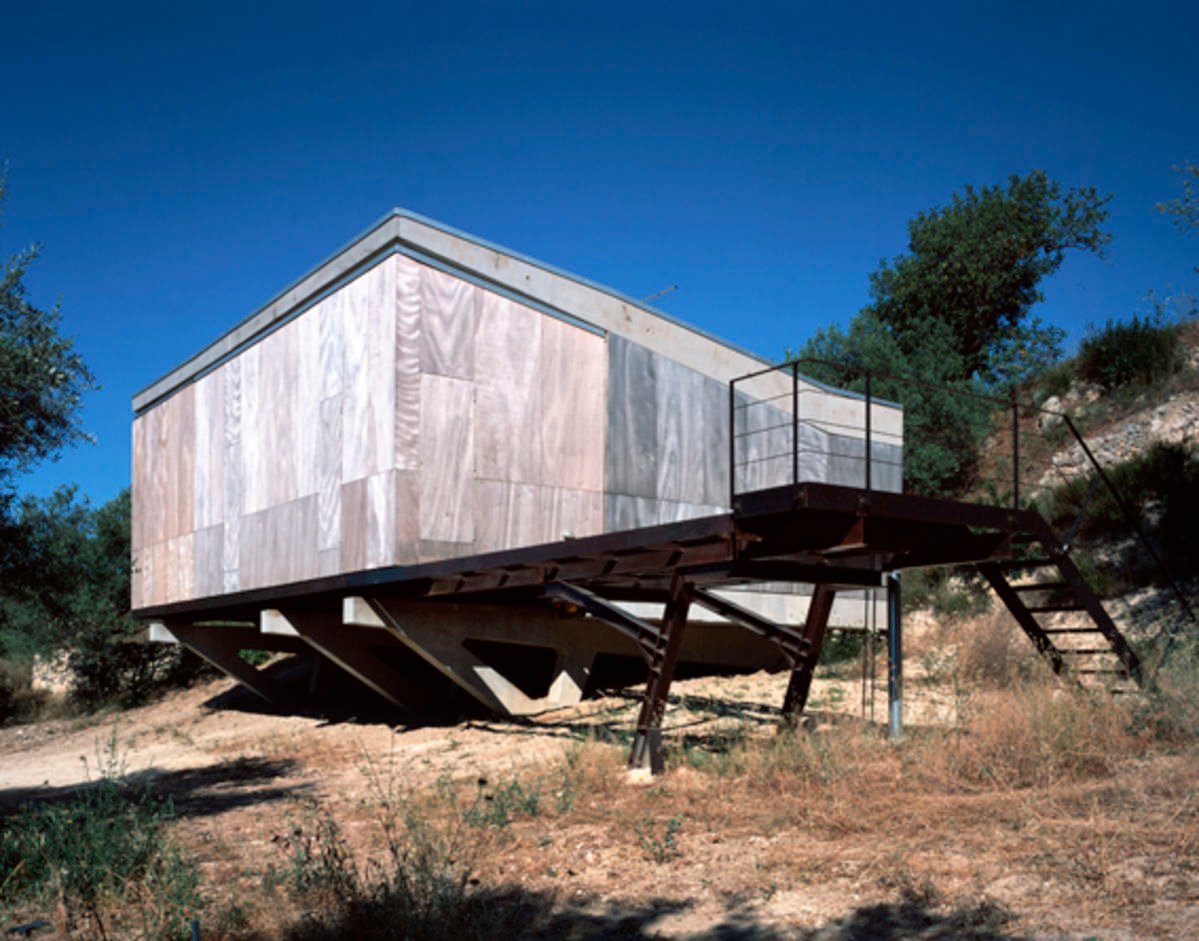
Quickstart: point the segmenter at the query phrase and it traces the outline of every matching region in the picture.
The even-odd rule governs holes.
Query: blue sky
[[[1146,293],[1199,292],[1199,238],[1181,236],[1153,206],[1181,193],[1172,165],[1198,161],[1199,5],[1188,3],[856,4],[834,12],[829,4],[273,4],[68,4],[45,0],[0,11],[0,87],[6,89],[0,155],[10,165],[0,255],[38,240],[44,250],[27,283],[36,302],[62,305],[63,323],[104,387],[88,396],[84,423],[97,440],[22,478],[22,490],[40,495],[67,481],[101,501],[129,482],[130,398],[394,207],[401,206],[639,297],[679,284],[658,307],[773,359],[827,323],[845,323],[867,300],[868,273],[906,247],[907,220],[961,190],[1041,167],[1065,186],[1093,186],[1113,195],[1107,258],[1072,257],[1048,285],[1039,314],[1078,340],[1086,325],[1140,310]]]

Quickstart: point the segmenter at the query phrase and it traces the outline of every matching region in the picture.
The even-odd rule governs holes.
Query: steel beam
[[[836,591],[831,585],[817,585],[813,595],[801,637],[807,648],[792,670],[784,700],[782,715],[784,725],[791,726],[798,722],[806,706],[815,669],[818,663]]]
[[[676,667],[693,591],[681,574],[676,572],[672,581],[670,597],[665,609],[662,628],[650,664],[650,672],[638,719],[629,761],[630,768],[639,769],[648,766],[652,775],[660,774],[664,769],[661,742],[661,725],[670,688]]]

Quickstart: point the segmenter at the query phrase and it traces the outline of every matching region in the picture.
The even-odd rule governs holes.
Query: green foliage
[[[82,394],[94,387],[94,379],[80,355],[74,351],[72,341],[59,335],[60,317],[58,309],[41,310],[28,300],[24,278],[39,253],[35,245],[6,258],[0,278],[0,492],[4,499],[0,519],[11,506],[11,480],[13,475],[85,438],[80,422]],[[5,177],[0,172],[0,206],[6,192]]]
[[[522,785],[519,779],[515,777],[506,784],[491,789],[486,779],[478,779],[474,802],[463,811],[463,819],[474,826],[504,829],[520,816],[535,817],[541,812],[541,784]]]
[[[87,710],[109,702],[131,704],[142,700],[180,666],[180,653],[173,648],[135,642],[142,626],[130,618],[130,498],[127,490],[97,509],[77,498],[74,489],[64,488],[45,500],[25,499],[16,523],[25,550],[19,563],[10,567],[10,577],[0,588],[0,657],[24,661],[37,654],[51,659],[63,652],[73,680],[72,697],[78,706]]]
[[[170,841],[165,828],[173,815],[170,803],[158,803],[145,791],[131,797],[116,755],[115,731],[101,762],[101,778],[69,801],[24,807],[15,817],[0,819],[0,905],[11,912],[57,903],[68,919],[84,918],[92,928],[88,935],[129,937],[137,935],[148,937],[178,936],[198,903],[199,872]]]
[[[675,816],[668,819],[659,838],[654,823],[648,814],[640,822],[634,825],[634,830],[637,836],[638,844],[648,860],[661,864],[677,859],[682,854],[675,838],[682,827],[682,817]]]
[[[974,480],[980,445],[990,431],[994,404],[976,396],[983,390],[977,381],[958,379],[964,367],[950,330],[931,327],[923,345],[908,353],[898,345],[894,333],[867,311],[856,316],[847,332],[832,326],[817,333],[798,353],[801,371],[827,384],[864,393],[866,372],[872,373],[872,395],[904,406],[904,488],[911,492],[933,495],[950,495],[962,493]],[[834,366],[808,361],[812,358]]]
[[[1078,373],[1083,379],[1096,383],[1108,391],[1127,386],[1149,386],[1167,378],[1181,368],[1181,341],[1179,324],[1165,322],[1162,310],[1158,308],[1155,314],[1142,317],[1136,314],[1129,320],[1120,322],[1109,320],[1102,330],[1090,330],[1082,342],[1077,360]]]
[[[990,381],[1016,381],[1045,364],[1045,356],[1056,348],[1053,335],[1037,322],[1025,323],[1031,307],[1041,299],[1040,281],[1060,268],[1068,248],[1099,252],[1110,237],[1100,228],[1107,217],[1106,199],[1090,188],[1063,190],[1042,171],[1034,170],[1024,177],[1011,176],[1006,187],[966,188],[964,194],[952,196],[951,204],[921,213],[909,224],[909,254],[885,262],[871,277],[872,305],[867,309],[892,330],[901,348],[909,352],[921,347],[930,328],[949,330],[962,364],[958,378],[984,377]]]
[[[1067,531],[1086,504],[1076,538],[1081,541],[1106,541],[1130,537],[1133,523],[1141,528],[1157,543],[1172,574],[1179,577],[1199,573],[1199,531],[1194,524],[1199,515],[1199,461],[1185,444],[1158,442],[1138,456],[1108,469],[1106,473],[1132,515],[1131,522],[1109,489],[1101,483],[1095,488],[1090,503],[1085,502],[1092,483],[1088,478],[1080,478],[1053,490],[1043,510],[1058,532]]]
[[[1033,305],[1041,299],[1040,280],[1059,269],[1068,248],[1098,252],[1109,238],[1102,228],[1107,200],[1091,189],[1064,190],[1039,170],[1022,177],[1011,177],[1007,187],[968,188],[948,205],[919,214],[909,225],[909,253],[883,264],[871,277],[872,303],[857,315],[846,332],[834,327],[819,331],[792,358],[815,358],[839,363],[838,368],[804,367],[816,379],[862,392],[866,370],[879,377],[872,385],[873,394],[904,405],[904,486],[909,492],[958,497],[973,485],[980,458],[979,449],[989,433],[996,404],[975,396],[1002,393],[1036,376],[1060,358],[1063,332],[1029,315]],[[881,378],[883,373],[911,381],[907,383]]]
[[[1173,169],[1182,176],[1183,196],[1167,202],[1157,204],[1156,209],[1172,217],[1177,228],[1184,233],[1188,233],[1199,228],[1199,196],[1196,192],[1196,183],[1199,183],[1199,164],[1187,164]],[[1194,269],[1199,272],[1199,265]]]

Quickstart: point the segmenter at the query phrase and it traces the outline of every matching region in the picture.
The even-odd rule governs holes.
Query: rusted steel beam
[[[806,643],[801,633],[771,621],[746,608],[699,588],[692,588],[693,602],[756,634],[772,641],[784,655],[789,666],[794,668],[807,650]]]
[[[636,642],[642,654],[652,667],[660,636],[660,632],[647,623],[595,594],[580,587],[561,582],[554,582],[545,587],[545,596],[566,600],[613,627]]]
[[[693,593],[692,588],[677,570],[672,579],[670,598],[665,609],[662,628],[650,664],[650,672],[637,723],[629,763],[631,768],[644,768],[647,764],[652,774],[660,774],[664,769],[661,745],[661,725],[680,650]]]
[[[797,724],[806,706],[815,669],[819,659],[835,595],[835,589],[827,585],[818,585],[813,595],[801,637],[806,644],[804,655],[792,670],[785,696],[782,712],[783,723],[788,726]]]

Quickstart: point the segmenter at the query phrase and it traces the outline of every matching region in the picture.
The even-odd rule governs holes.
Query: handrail
[[[941,385],[922,380],[863,368],[854,364],[814,358],[797,358],[734,378],[729,383],[729,472],[730,506],[734,505],[737,492],[737,385],[772,374],[779,374],[791,384],[791,438],[790,445],[791,483],[799,484],[800,380],[831,394],[858,397],[855,393],[833,388],[800,372],[802,365],[823,367],[845,373],[857,373],[865,384],[865,413],[863,422],[865,475],[863,488],[868,495],[873,489],[873,447],[875,435],[872,412],[875,404],[903,408],[902,404],[877,398],[874,394],[875,381],[882,380],[993,404],[997,413],[1011,409],[1012,509],[1020,509],[1021,415],[1048,415],[1060,419],[1081,450],[1097,477],[1109,491],[1126,523],[1148,554],[1190,620],[1199,624],[1199,616],[1140,524],[1136,516],[1083,437],[1069,414],[1030,403],[1018,403],[1014,390],[1006,399],[971,389]],[[755,459],[761,461],[779,459],[785,456],[781,454]],[[770,396],[770,402],[785,399],[786,393]],[[765,429],[751,429],[745,436],[761,433]],[[787,427],[784,422],[772,428]],[[1087,509],[1084,504],[1079,520]]]

